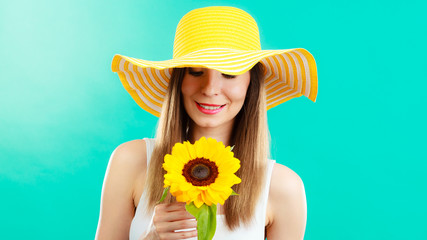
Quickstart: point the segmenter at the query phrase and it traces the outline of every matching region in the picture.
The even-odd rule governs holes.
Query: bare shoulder
[[[278,163],[277,162],[274,166],[271,179],[268,202],[267,217],[267,225],[266,227],[268,239],[303,239],[306,223],[307,212],[305,191],[303,182],[301,178],[298,174],[288,167]]]
[[[143,186],[145,182],[146,170],[147,166],[146,143],[144,139],[137,139],[139,140],[134,140],[123,143],[116,148],[112,154],[109,165],[113,169],[122,176],[118,181],[127,181],[122,185],[126,184],[129,188],[134,206],[135,207],[137,206],[141,195],[143,190]]]
[[[298,174],[288,167],[278,163],[275,163],[272,174],[271,180],[270,191],[271,197],[281,198],[286,197],[290,197],[294,196],[294,193],[301,191],[304,187],[302,180]]]
[[[145,140],[141,139],[137,139],[139,140],[134,140],[123,143],[118,146],[113,152],[110,160],[110,164],[115,164],[119,167],[129,168],[140,167],[145,168],[146,164],[146,145]]]
[[[140,177],[143,173],[145,179],[146,161],[146,145],[144,140],[133,140],[119,145],[111,155],[105,175],[102,189],[99,221],[96,235],[96,239],[128,239],[129,230],[130,224],[134,216],[135,207],[134,203],[136,186]]]

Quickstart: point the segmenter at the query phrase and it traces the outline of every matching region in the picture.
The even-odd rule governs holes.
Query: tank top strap
[[[267,209],[269,194],[271,179],[273,169],[276,162],[277,161],[269,159],[267,164],[265,176],[265,181],[263,190],[261,193],[261,198],[259,202],[258,207],[256,214],[257,214],[257,218],[261,220],[260,221],[256,226],[253,226],[260,229],[256,232],[257,234],[262,231],[263,232],[262,239],[265,239],[265,225]],[[258,238],[247,238],[247,240],[252,239],[261,239],[257,237]]]
[[[149,164],[149,163],[151,159],[153,148],[154,150],[155,143],[155,139],[151,138],[143,138],[144,141],[145,139],[146,146],[147,162],[147,168]]]
[[[144,141],[145,139],[146,146],[146,150],[147,160],[146,158],[147,164],[147,170],[148,172],[148,167],[150,162],[155,143],[155,139],[149,138],[143,138]],[[146,192],[144,191],[142,192],[137,208],[136,206],[136,211],[142,211],[144,208],[143,204],[145,203]]]
[[[266,213],[270,187],[272,172],[276,161],[274,160],[269,159],[267,165],[266,170],[265,181],[264,185],[263,190],[260,197],[261,197],[259,206],[258,211],[259,215],[260,214],[259,218],[260,217],[265,220]]]
[[[140,198],[138,205],[136,208],[134,217],[132,220],[131,225],[129,231],[129,240],[135,240],[139,239],[149,225],[152,218],[153,213],[146,212],[146,204],[145,206],[146,193],[147,192],[143,191]],[[147,160],[146,158],[147,166],[148,171],[148,166],[150,162],[155,143],[155,139],[147,138],[143,138],[146,144],[146,152]]]

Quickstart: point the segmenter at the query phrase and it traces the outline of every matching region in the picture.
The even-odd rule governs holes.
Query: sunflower
[[[217,142],[215,139],[203,137],[193,144],[187,141],[183,143],[177,143],[173,146],[171,154],[167,154],[164,158],[163,168],[168,172],[164,176],[164,188],[170,187],[170,193],[180,202],[185,202],[189,205],[192,201],[196,207],[200,208],[204,203],[209,206],[219,203],[223,205],[225,200],[233,193],[232,186],[241,182],[241,179],[234,174],[240,167],[240,161],[234,155],[229,146],[225,147],[222,142]]]

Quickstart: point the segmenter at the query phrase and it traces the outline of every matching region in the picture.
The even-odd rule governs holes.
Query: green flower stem
[[[162,202],[166,197],[170,188],[170,186],[169,186],[165,188],[162,195],[161,199],[157,202],[158,204]]]
[[[198,240],[212,240],[216,230],[216,217],[217,207],[214,203],[210,206],[206,206],[208,205],[204,204],[199,208],[196,207],[192,201],[191,203],[186,205],[186,210],[196,218],[197,222]]]

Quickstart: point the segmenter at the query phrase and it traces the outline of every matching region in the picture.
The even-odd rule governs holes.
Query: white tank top
[[[267,170],[265,185],[263,189],[259,200],[256,206],[255,216],[249,225],[242,225],[232,231],[227,228],[224,215],[217,215],[217,228],[213,240],[265,240],[265,226],[266,210],[269,190],[272,170],[275,162],[274,160],[269,160]],[[131,223],[129,238],[131,240],[138,240],[148,227],[152,219],[153,212],[147,213],[144,206],[146,194],[143,192],[136,210],[135,215]],[[154,146],[154,139],[143,138],[146,142],[147,156],[147,166],[149,163]],[[197,238],[191,238],[188,240],[197,240]]]

